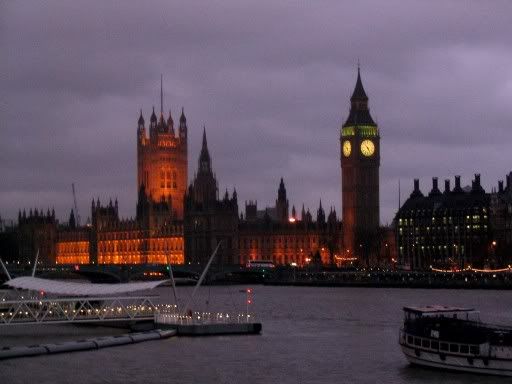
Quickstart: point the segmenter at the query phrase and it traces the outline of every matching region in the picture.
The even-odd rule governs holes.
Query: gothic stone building
[[[185,199],[185,213],[184,228],[186,261],[195,264],[205,264],[216,247],[220,242],[220,247],[215,261],[217,265],[238,263],[237,239],[238,211],[237,194],[234,190],[230,199],[227,189],[223,199],[219,199],[218,184],[212,168],[211,159],[207,145],[206,130],[203,131],[202,147],[198,162],[198,170],[193,182],[189,186]]]
[[[204,263],[220,241],[221,245],[217,260],[219,264],[243,264],[252,259],[269,259],[278,264],[294,263],[302,265],[312,262],[317,263],[345,265],[359,258],[368,261],[368,255],[379,252],[372,239],[379,239],[379,186],[380,140],[379,131],[369,112],[368,101],[358,69],[356,85],[351,98],[350,114],[342,128],[340,141],[342,149],[341,161],[342,175],[343,228],[333,209],[326,215],[320,202],[315,222],[310,212],[303,209],[299,219],[293,206],[290,216],[284,181],[280,181],[275,206],[259,212],[255,203],[246,204],[245,216],[239,214],[236,190],[219,198],[218,185],[212,167],[205,133],[196,176],[188,188],[187,121],[182,109],[177,133],[171,115],[164,119],[162,90],[160,114],[158,119],[153,108],[150,120],[148,137],[142,110],[137,123],[137,183],[138,191],[137,214],[134,219],[123,220],[119,218],[117,202],[102,206],[98,200],[91,203],[91,221],[85,226],[77,227],[72,214],[67,226],[51,224],[53,232],[47,238],[56,250],[44,249],[48,261],[63,264],[95,263],[104,264],[166,263],[169,256],[172,263]],[[27,255],[36,252],[34,245]]]
[[[341,238],[341,224],[336,217],[336,213],[332,208],[327,220],[321,202],[317,214],[317,221],[313,221],[310,212],[303,209],[301,219],[297,217],[294,206],[290,217],[289,204],[283,179],[280,180],[275,207],[267,208],[263,211],[257,211],[257,203],[251,202],[245,205],[245,218],[242,213],[238,218],[238,205],[236,189],[230,197],[227,189],[223,198],[219,198],[218,184],[212,168],[211,159],[207,144],[206,134],[204,130],[201,153],[199,157],[197,174],[189,187],[185,200],[185,216],[184,225],[186,262],[193,264],[205,264],[219,242],[221,243],[215,263],[219,265],[226,264],[245,264],[250,260],[262,259],[271,260],[278,265],[292,264],[303,265],[313,262],[328,264],[335,263],[334,255],[339,253]]]
[[[55,264],[56,260],[56,241],[58,229],[58,222],[55,217],[55,211],[48,209],[45,214],[43,210],[31,209],[28,214],[24,211],[18,213],[18,224],[17,237],[19,256],[17,259],[20,263],[28,263],[33,262],[37,252],[39,252],[39,259],[42,263],[51,264]]]
[[[69,225],[59,229],[56,242],[56,264],[139,264],[143,263],[162,264],[169,262],[176,264],[184,264],[183,218],[184,214],[183,199],[188,181],[187,138],[187,123],[183,108],[180,115],[178,133],[174,128],[174,122],[170,113],[166,121],[163,114],[163,103],[162,101],[159,120],[153,110],[150,119],[148,138],[142,111],[137,123],[137,175],[138,197],[135,219],[123,220],[119,218],[117,199],[113,205],[111,200],[107,207],[100,204],[99,199],[91,204],[91,221],[87,226],[75,228],[74,216],[70,217]]]

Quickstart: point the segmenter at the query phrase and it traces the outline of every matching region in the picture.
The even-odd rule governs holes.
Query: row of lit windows
[[[462,217],[456,217],[455,221],[460,223],[460,221],[477,223],[483,220],[484,221],[488,219],[487,215],[479,216],[481,215],[475,215],[471,216],[467,215],[464,220]],[[399,226],[412,226],[416,221],[416,224],[425,224],[427,221],[423,219],[419,219],[415,220],[411,218],[409,219],[399,219]],[[453,224],[454,218],[452,217],[448,217],[438,218],[432,217],[431,224]]]
[[[153,264],[165,264],[169,263],[176,264],[184,264],[184,259],[183,252],[172,253],[170,254],[153,252],[146,255],[126,255],[112,254],[98,255],[98,264],[140,264],[144,263]]]
[[[357,126],[357,129],[361,137],[370,137],[377,136],[378,134],[378,128],[374,126]],[[347,126],[349,127],[342,127],[341,137],[342,136],[343,137],[354,136],[356,131],[356,127],[352,126]]]
[[[145,241],[144,234],[142,231],[130,231],[126,232],[102,232],[98,233],[98,240],[108,241],[123,240],[128,240],[140,242],[141,241]],[[167,226],[161,229],[173,234],[178,234],[182,231],[180,226]],[[175,238],[181,238],[180,236]]]
[[[89,251],[89,242],[67,242],[57,243],[57,254],[67,253],[74,252],[72,253],[80,252],[84,252],[88,253]]]
[[[101,252],[111,252],[118,251],[122,252],[139,251],[143,251],[144,246],[148,243],[148,250],[162,251],[179,250],[183,250],[183,242],[176,239],[171,239],[171,241],[150,241],[149,243],[145,242],[138,241],[126,242],[110,242],[112,241],[98,243],[98,250]]]
[[[444,234],[455,233],[459,233],[459,227],[458,225],[453,227],[428,227],[424,228],[416,227],[413,230],[412,228],[408,230],[403,228],[399,228],[399,235],[407,234],[412,236],[413,235],[423,233],[426,231],[428,234],[433,233]],[[488,226],[486,224],[484,225],[475,224],[470,226],[471,225],[461,226],[460,228],[468,230],[474,230],[479,231],[480,229],[487,230]]]

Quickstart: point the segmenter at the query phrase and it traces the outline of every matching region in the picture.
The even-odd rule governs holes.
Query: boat
[[[512,376],[512,327],[484,323],[480,319],[480,313],[472,308],[466,308],[435,305],[436,306],[412,307],[404,307],[404,322],[399,335],[399,344],[408,361],[412,364],[426,367],[483,374],[506,376]]]

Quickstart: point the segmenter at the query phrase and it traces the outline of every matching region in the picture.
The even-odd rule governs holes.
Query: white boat
[[[399,343],[407,359],[411,364],[434,368],[458,371],[505,376],[512,376],[512,327],[494,325],[481,322],[478,311],[470,308],[466,308],[439,306],[427,306],[423,307],[404,307],[404,323],[399,336]]]

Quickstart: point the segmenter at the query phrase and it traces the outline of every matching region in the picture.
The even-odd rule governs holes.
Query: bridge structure
[[[121,322],[132,323],[152,320],[163,310],[169,311],[173,306],[169,304],[154,304],[154,296],[117,296],[113,297],[103,296],[93,297],[59,297],[55,298],[47,297],[43,298],[25,297],[13,300],[5,297],[0,299],[0,326],[46,324],[81,323],[106,323]]]

